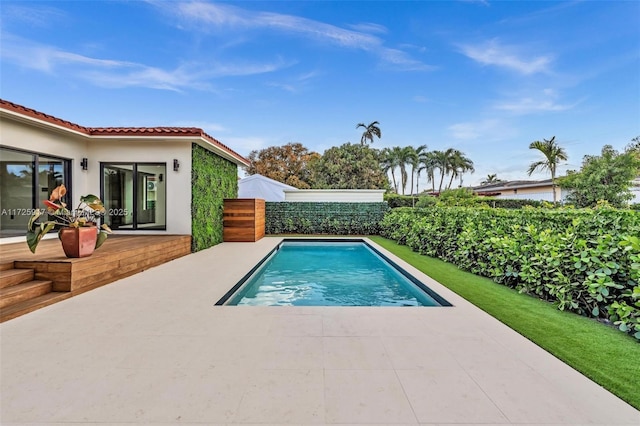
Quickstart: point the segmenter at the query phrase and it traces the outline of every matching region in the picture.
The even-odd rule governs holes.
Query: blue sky
[[[597,154],[605,143],[621,149],[640,133],[640,1],[501,2],[485,1],[343,2],[73,1],[69,2],[2,1],[0,97],[85,126],[198,126],[245,156],[252,150],[296,141],[320,153],[330,147],[361,140],[356,123],[379,121],[383,137],[372,144],[376,148],[426,144],[430,150],[458,148],[475,162],[476,174],[464,176],[464,185],[477,184],[491,172],[504,179],[526,179],[527,165],[540,158],[527,148],[530,142],[553,136],[569,153],[569,162],[559,170],[578,169],[585,154]],[[532,179],[548,178],[542,172]]]

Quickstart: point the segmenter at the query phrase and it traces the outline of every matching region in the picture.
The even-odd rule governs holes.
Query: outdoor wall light
[[[88,159],[83,157],[80,163],[82,170],[88,170]]]
[[[173,162],[173,169],[176,173],[179,169],[180,165],[178,159],[174,159]]]

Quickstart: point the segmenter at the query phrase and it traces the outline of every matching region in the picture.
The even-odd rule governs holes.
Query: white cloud
[[[522,58],[531,55],[527,55],[521,52],[521,48],[514,46],[510,46],[502,45],[497,39],[493,39],[481,44],[475,45],[460,45],[459,47],[462,53],[468,57],[484,65],[491,65],[510,69],[526,75],[538,73],[548,73],[552,60],[551,56],[535,56],[528,58]]]
[[[399,69],[406,70],[428,70],[433,68],[410,57],[406,52],[396,49],[385,47],[383,40],[368,32],[375,32],[379,33],[387,30],[382,26],[370,23],[351,26],[359,30],[352,30],[298,16],[268,12],[252,11],[226,4],[208,3],[199,1],[185,2],[162,2],[151,1],[151,3],[173,17],[178,17],[183,22],[183,26],[190,26],[200,31],[214,31],[224,29],[269,29],[294,34],[347,48],[363,50],[379,57],[382,61]]]
[[[386,34],[389,30],[384,26],[379,24],[373,23],[360,23],[358,24],[349,25],[349,27],[356,31],[363,32],[373,33]]]
[[[204,64],[182,64],[172,69],[165,69],[132,62],[107,59],[94,58],[62,50],[52,46],[42,45],[9,35],[3,34],[3,47],[0,53],[3,59],[22,67],[44,72],[63,74],[87,80],[98,86],[115,88],[132,87],[144,87],[157,89],[179,91],[187,89],[212,90],[210,80],[218,77],[251,75],[269,73],[291,65],[280,58],[270,63],[217,63],[211,66]]]
[[[570,110],[580,103],[581,101],[576,102],[572,104],[558,103],[558,95],[553,89],[545,89],[540,92],[535,94],[522,96],[518,98],[499,102],[494,105],[495,109],[501,110],[520,115],[545,112],[554,112]]]
[[[3,26],[15,24],[31,26],[32,27],[51,27],[66,17],[65,13],[59,9],[48,6],[42,6],[18,4],[4,4],[2,8],[2,16]]]
[[[469,122],[463,122],[454,124],[448,127],[449,132],[454,139],[465,141],[474,141],[478,140],[486,142],[491,141],[504,140],[513,136],[516,132],[510,125],[502,120],[496,119],[486,119],[481,121]]]

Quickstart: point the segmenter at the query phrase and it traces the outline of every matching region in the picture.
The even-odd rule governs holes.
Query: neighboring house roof
[[[2,99],[0,99],[0,111],[3,111],[13,116],[17,116],[30,121],[35,121],[65,130],[93,138],[126,137],[174,137],[197,138],[206,143],[216,148],[228,159],[239,165],[245,166],[249,166],[250,161],[230,148],[209,135],[200,128],[190,127],[98,127],[94,128],[82,126]]]
[[[285,197],[284,190],[297,190],[297,188],[269,178],[259,174],[254,174],[238,181],[238,198],[260,198],[266,201],[284,201]]]

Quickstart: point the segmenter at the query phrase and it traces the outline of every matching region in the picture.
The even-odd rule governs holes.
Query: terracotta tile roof
[[[21,115],[33,118],[91,136],[117,136],[182,137],[192,137],[201,138],[229,154],[248,166],[249,161],[229,147],[209,135],[200,128],[192,127],[100,127],[92,128],[79,125],[2,99],[0,99],[0,108],[17,113]]]
[[[63,120],[53,116],[10,102],[0,98],[0,107],[7,110],[29,117],[41,120],[46,122],[64,127],[76,131],[87,134],[89,133],[87,128],[71,122]]]

